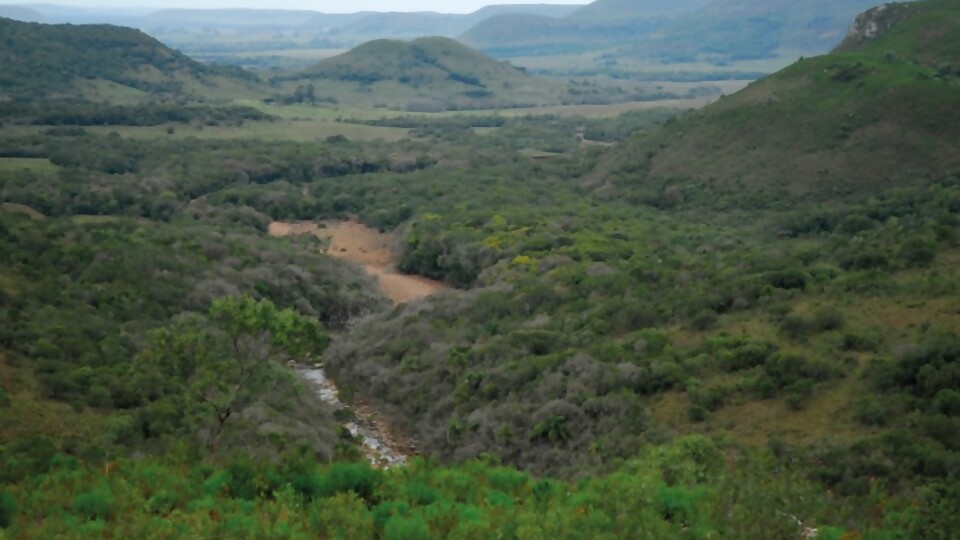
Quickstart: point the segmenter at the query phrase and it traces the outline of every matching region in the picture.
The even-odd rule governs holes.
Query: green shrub
[[[960,416],[960,392],[954,389],[943,389],[936,394],[933,403],[934,410],[945,415],[952,416]]]
[[[840,310],[832,306],[828,306],[819,309],[814,314],[813,318],[815,329],[822,332],[839,330],[843,328],[845,324],[845,316]]]
[[[11,493],[4,491],[0,491],[0,528],[6,528],[11,526],[15,516],[18,511],[18,507],[16,499]]]
[[[802,379],[786,388],[787,393],[786,402],[789,408],[796,411],[801,410],[805,407],[813,395],[813,382],[809,379]]]
[[[874,335],[851,332],[847,332],[843,337],[841,343],[841,347],[845,350],[849,351],[868,352],[875,352],[879,345],[877,337]]]
[[[98,519],[107,520],[113,515],[113,496],[108,487],[104,486],[79,494],[72,501],[71,508],[73,512],[87,519],[94,520]]]
[[[392,516],[386,523],[384,529],[384,540],[427,540],[431,538],[429,526],[421,517],[417,516],[406,517],[398,516]]]
[[[690,324],[691,328],[698,331],[703,331],[711,329],[717,324],[719,317],[717,313],[711,310],[701,310],[695,315],[693,317]]]
[[[376,488],[382,481],[382,473],[373,469],[367,463],[336,463],[331,465],[322,477],[318,494],[322,497],[329,497],[337,493],[352,492],[366,500],[370,501]]]
[[[781,389],[795,384],[806,379],[814,381],[825,381],[831,378],[837,371],[823,360],[810,360],[803,356],[791,354],[779,354],[768,359],[764,367],[765,372],[775,383]]]
[[[799,339],[803,337],[807,337],[815,333],[817,326],[813,318],[809,315],[796,313],[790,313],[781,320],[779,327],[780,333],[792,339]]]

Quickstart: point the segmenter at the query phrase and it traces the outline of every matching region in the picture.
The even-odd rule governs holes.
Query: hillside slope
[[[308,79],[317,83],[317,93],[348,87],[359,90],[353,98],[364,100],[374,99],[380,102],[407,103],[411,100],[429,101],[433,104],[441,104],[444,108],[501,106],[509,104],[534,103],[556,90],[553,84],[530,76],[519,69],[491,58],[448,38],[430,37],[407,42],[388,40],[371,41],[337,57],[324,60],[298,75],[298,79]]]
[[[5,38],[0,53],[0,94],[10,97],[75,96],[92,83],[105,82],[149,93],[182,93],[186,88],[211,87],[227,83],[244,84],[255,81],[256,77],[239,70],[206,66],[195,61],[137,30],[109,25],[50,25],[20,22],[0,18],[0,34]]]
[[[887,21],[889,30],[859,46],[844,45],[841,52],[801,61],[659,131],[651,137],[633,139],[611,154],[603,171],[591,179],[597,184],[617,184],[617,191],[632,191],[642,199],[667,204],[664,194],[670,192],[671,204],[684,199],[742,201],[764,193],[790,193],[822,200],[850,195],[863,196],[880,187],[922,183],[960,168],[960,156],[955,149],[960,136],[960,74],[952,67],[960,58],[960,6],[950,0],[932,0],[924,3],[897,7],[898,19]]]

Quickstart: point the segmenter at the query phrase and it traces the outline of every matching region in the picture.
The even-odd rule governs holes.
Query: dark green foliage
[[[321,497],[330,497],[337,493],[351,492],[371,503],[374,499],[374,493],[382,480],[381,473],[363,464],[343,463],[338,463],[332,465],[320,479],[319,488],[316,494]]]
[[[869,538],[884,538],[950,524],[952,518],[946,507],[957,501],[957,491],[944,484],[910,494],[929,511],[864,514],[864,507],[844,497],[833,497],[829,504],[817,501],[821,489],[760,451],[726,446],[702,437],[691,437],[642,453],[613,472],[570,483],[550,479],[536,480],[521,473],[472,461],[453,468],[441,468],[418,459],[405,468],[378,473],[365,465],[318,465],[303,463],[290,469],[244,460],[219,467],[166,464],[153,459],[118,462],[107,478],[96,470],[63,463],[49,473],[9,486],[17,493],[30,493],[23,508],[6,527],[11,536],[57,537],[95,529],[126,537],[142,537],[162,523],[203,536],[267,536],[281,529],[283,536],[339,534],[349,538],[490,538],[521,533],[576,538],[593,537],[600,532],[613,538],[630,538],[638,532],[660,538],[720,536],[742,538],[792,537],[799,532],[795,518],[839,534],[861,534]],[[323,496],[292,490],[287,486],[299,475],[345,479]],[[352,493],[361,478],[375,478],[363,500]],[[78,490],[64,513],[51,506],[72,489]],[[263,491],[252,492],[236,486],[258,485]],[[844,528],[827,527],[828,523],[844,523]]]
[[[108,486],[104,485],[78,494],[73,498],[71,505],[71,510],[80,517],[91,520],[106,520],[111,518],[114,513],[114,497]]]
[[[0,529],[9,527],[13,522],[14,518],[18,511],[18,505],[14,496],[10,493],[6,491],[0,491]]]

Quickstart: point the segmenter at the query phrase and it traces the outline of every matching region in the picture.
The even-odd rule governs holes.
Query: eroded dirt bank
[[[355,221],[327,222],[319,224],[312,222],[275,222],[270,225],[269,232],[271,236],[278,237],[311,234],[329,243],[328,255],[360,264],[366,272],[376,278],[383,294],[395,303],[406,303],[431,295],[445,286],[440,282],[421,277],[402,274],[395,270],[392,247],[395,242],[395,235],[380,232]]]

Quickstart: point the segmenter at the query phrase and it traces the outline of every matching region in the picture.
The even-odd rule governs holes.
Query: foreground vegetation
[[[404,468],[381,472],[362,464],[339,463],[323,467],[298,457],[278,465],[239,459],[219,466],[188,461],[122,460],[103,463],[102,467],[83,466],[71,457],[56,455],[35,461],[35,474],[0,493],[0,524],[12,538],[29,531],[31,535],[83,538],[94,536],[173,538],[187,535],[239,538],[382,538],[391,540],[433,538],[478,539],[496,537],[526,539],[557,538],[799,538],[813,531],[817,538],[836,540],[853,537],[873,539],[942,538],[929,528],[931,524],[956,525],[948,497],[957,489],[947,484],[918,495],[906,511],[891,510],[878,492],[856,504],[834,499],[788,469],[763,456],[741,453],[703,438],[691,437],[645,452],[613,474],[585,479],[576,483],[535,479],[524,473],[485,462],[471,462],[449,469],[421,459]]]

